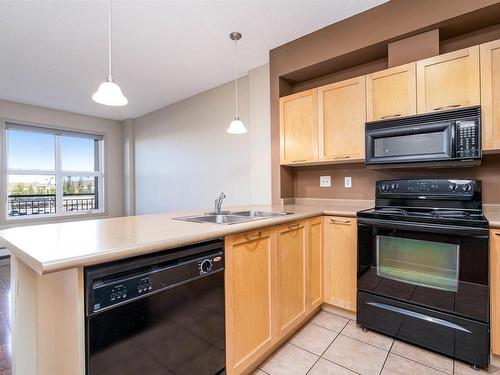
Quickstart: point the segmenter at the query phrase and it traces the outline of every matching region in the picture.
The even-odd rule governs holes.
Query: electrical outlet
[[[352,186],[352,177],[346,177],[345,176],[344,181],[345,188],[351,188]]]
[[[331,187],[331,176],[320,176],[320,187]]]

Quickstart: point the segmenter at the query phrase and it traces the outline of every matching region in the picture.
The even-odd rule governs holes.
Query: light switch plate
[[[320,176],[320,187],[331,187],[331,176]]]
[[[352,186],[352,177],[346,177],[345,176],[344,181],[345,188],[351,188]]]

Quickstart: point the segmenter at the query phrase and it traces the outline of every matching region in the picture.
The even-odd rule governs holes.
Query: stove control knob
[[[391,189],[393,190],[397,190],[399,188],[399,184],[395,183],[391,184]]]
[[[201,273],[207,273],[211,271],[212,267],[212,263],[209,259],[206,259],[201,263],[200,267]]]
[[[465,192],[470,192],[472,188],[470,184],[467,184],[462,186],[462,190],[467,191]]]
[[[386,184],[382,184],[381,186],[381,190],[384,191],[386,191],[388,189],[388,185]]]
[[[449,185],[449,189],[454,191],[457,190],[458,186],[456,183],[452,183]]]

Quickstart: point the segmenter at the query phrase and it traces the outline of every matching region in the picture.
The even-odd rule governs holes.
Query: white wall
[[[272,198],[271,187],[271,130],[270,119],[270,78],[269,65],[267,64],[249,71],[249,112],[250,128],[248,133],[250,145],[250,172],[251,194],[251,202],[257,204],[262,203],[267,204],[271,203]]]
[[[0,100],[0,118],[2,119],[15,121],[21,124],[26,122],[35,124],[65,128],[73,130],[92,132],[105,135],[106,142],[105,149],[105,198],[106,212],[107,216],[121,216],[123,212],[123,183],[122,178],[123,174],[122,157],[122,126],[120,122],[111,120],[44,108],[24,104],[5,101]],[[20,225],[25,223],[17,222],[9,225]],[[69,220],[59,218],[52,221],[58,221]],[[36,222],[30,221],[29,224],[33,224]],[[4,220],[0,217],[0,223]]]
[[[122,140],[123,168],[123,215],[126,216],[135,215],[135,144],[134,137],[135,139],[134,119],[128,119],[122,122],[123,130]]]
[[[233,205],[253,203],[271,203],[270,154],[269,66],[265,65],[251,71],[249,75],[239,79],[239,114],[250,132],[245,135],[228,135],[226,130],[234,115],[234,82],[230,82],[134,120],[135,136],[135,201],[137,214],[195,209],[211,209],[215,198],[223,191],[228,196],[224,205]]]

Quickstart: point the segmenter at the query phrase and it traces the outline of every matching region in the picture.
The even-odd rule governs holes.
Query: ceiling
[[[106,107],[92,101],[90,97],[107,75],[107,2],[94,0],[64,0],[12,1],[0,0],[0,99],[118,120],[140,116],[229,81],[233,78],[234,46],[228,35],[231,31],[239,31],[244,35],[239,45],[239,76],[245,75],[249,69],[268,63],[268,51],[287,42],[382,3],[386,0],[233,0],[219,1],[121,0],[113,2],[113,76],[130,102],[126,107]]]

